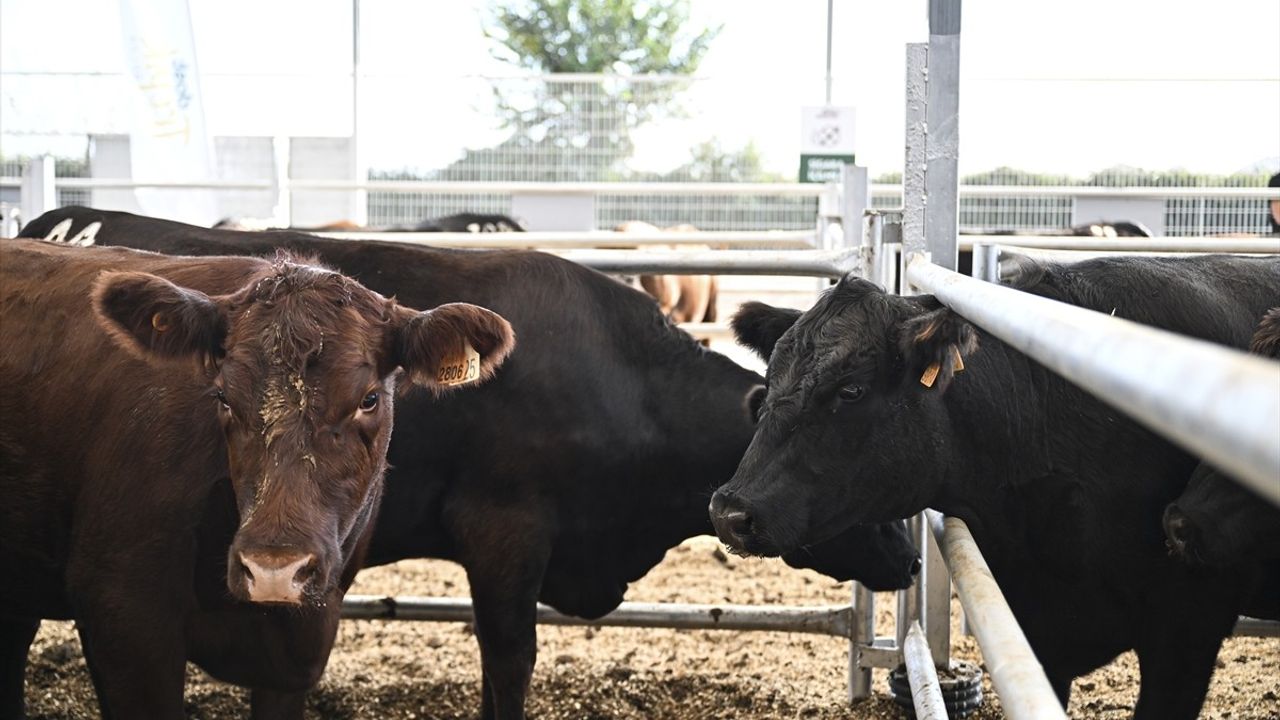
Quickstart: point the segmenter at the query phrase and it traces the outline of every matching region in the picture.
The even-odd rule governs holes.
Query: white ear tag
[[[478,379],[480,374],[479,365],[480,357],[478,352],[468,343],[464,343],[463,353],[449,356],[442,361],[437,373],[437,382],[444,386],[455,386],[469,383]]]

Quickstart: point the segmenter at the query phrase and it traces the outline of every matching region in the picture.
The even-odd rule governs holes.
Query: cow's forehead
[[[768,375],[771,392],[803,392],[876,360],[892,343],[891,322],[894,315],[883,293],[862,287],[847,288],[842,284],[824,294],[811,310],[807,312],[779,339],[769,366]]]

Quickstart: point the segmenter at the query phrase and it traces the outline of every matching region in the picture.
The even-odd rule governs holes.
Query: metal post
[[[368,181],[367,172],[364,166],[359,137],[359,93],[360,61],[360,0],[352,0],[352,73],[351,148],[352,176],[355,183],[364,183]],[[356,189],[354,195],[353,221],[359,226],[368,226],[368,194],[366,189]]]
[[[931,261],[940,266],[953,270],[957,268],[958,200],[958,121],[961,0],[929,0],[930,35],[927,62],[927,96],[926,119],[927,123],[925,185],[925,195],[927,199],[925,225],[926,245]]]
[[[842,222],[847,246],[862,245],[863,262],[859,276],[866,278],[870,278],[870,249],[867,235],[864,231],[864,218],[870,205],[870,186],[867,167],[846,164],[842,170],[843,199],[842,206]]]
[[[1000,251],[1000,246],[993,244],[975,242],[972,247],[972,266],[971,273],[974,278],[990,282],[999,283],[1000,279],[998,267]]]
[[[887,288],[887,284],[884,274],[884,267],[883,256],[885,252],[884,243],[884,215],[874,210],[868,210],[863,243],[863,257],[864,277],[883,288]]]
[[[23,221],[29,223],[44,213],[54,209],[58,206],[55,182],[55,164],[52,156],[43,155],[29,160],[24,169],[20,195],[20,205]]]
[[[292,226],[292,213],[291,190],[289,184],[289,176],[291,161],[291,139],[287,136],[276,135],[272,139],[274,170],[272,180],[275,199],[273,210],[273,219],[287,227]]]
[[[902,258],[908,257],[914,254],[927,252],[925,236],[926,215],[925,200],[926,147],[927,137],[926,118],[928,45],[919,43],[907,44],[905,152],[903,178]],[[905,280],[902,284],[902,293],[910,292]],[[904,268],[900,268],[899,278],[905,278]]]
[[[834,0],[828,0],[827,6],[826,42],[825,89],[825,104],[829,106],[832,101],[832,57],[833,15],[833,6]]]
[[[898,591],[897,599],[896,642],[899,648],[903,647],[908,630],[912,622],[920,621],[928,578],[923,566],[922,570],[911,587]],[[907,520],[909,534],[912,539],[912,543],[920,553],[925,558],[926,541],[924,535],[926,527],[923,512]]]
[[[861,647],[871,645],[875,639],[875,626],[874,593],[859,583],[854,581],[852,589],[852,596],[854,612],[849,652],[848,683],[848,697],[850,701],[860,698],[870,697],[871,692],[872,671],[870,667],[862,667],[860,661]]]
[[[940,668],[948,668],[950,664],[950,620],[951,580],[944,561],[936,542],[931,533],[924,533],[924,549],[922,553],[924,561],[922,570],[925,578],[924,596],[922,604],[924,627],[934,664]],[[927,525],[927,518],[922,513],[921,517],[922,533]]]

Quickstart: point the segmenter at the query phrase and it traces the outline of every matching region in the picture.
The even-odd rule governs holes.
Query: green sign
[[[856,157],[852,154],[801,154],[799,181],[803,183],[816,183],[837,182],[841,180],[843,165],[854,163]]]

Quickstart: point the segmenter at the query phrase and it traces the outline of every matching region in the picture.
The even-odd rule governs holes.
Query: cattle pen
[[[957,177],[960,0],[929,0],[930,42],[907,46],[907,146],[902,187],[873,189],[864,168],[847,167],[842,183],[826,186],[715,188],[645,184],[648,192],[784,193],[820,198],[817,231],[734,231],[674,233],[553,232],[473,234],[328,233],[352,241],[368,239],[462,247],[530,247],[551,250],[565,258],[605,272],[801,276],[834,281],[854,273],[899,293],[930,292],[963,316],[1179,444],[1226,469],[1273,503],[1280,504],[1280,378],[1277,363],[999,287],[1002,254],[1199,253],[1280,253],[1280,240],[1249,238],[1093,238],[1038,236],[958,236],[956,206],[962,193],[1063,195],[1063,188],[959,188]],[[538,623],[819,633],[849,640],[848,688],[850,700],[871,694],[871,668],[893,668],[908,659],[914,690],[920,680],[918,716],[936,717],[937,678],[920,666],[923,655],[942,668],[950,661],[950,587],[954,580],[968,625],[973,629],[1005,711],[1012,718],[1066,717],[965,523],[929,511],[912,520],[912,532],[927,562],[915,586],[899,593],[896,636],[875,635],[873,593],[855,583],[849,605],[808,607],[626,602],[604,618],[584,621],[539,605]],[[414,192],[598,193],[621,192],[615,183],[495,183],[295,181],[225,183],[225,189],[288,191],[372,190]],[[343,605],[343,618],[465,622],[472,620],[472,603],[462,598],[349,595]],[[22,184],[24,213],[33,218],[57,200],[51,162],[36,162]],[[63,178],[57,186],[91,188],[180,187],[174,183]],[[1235,633],[1280,638],[1280,624],[1241,617]],[[1220,191],[1233,197],[1280,198],[1277,189],[1231,188]],[[872,210],[872,197],[902,192],[903,208]],[[973,252],[973,278],[955,273],[958,250]],[[1206,195],[1207,189],[1163,188],[1144,191],[1153,196]],[[651,245],[706,245],[718,249],[653,251]],[[1115,193],[1113,189],[1070,188],[1072,193]],[[724,333],[724,327],[699,327],[703,333]]]

